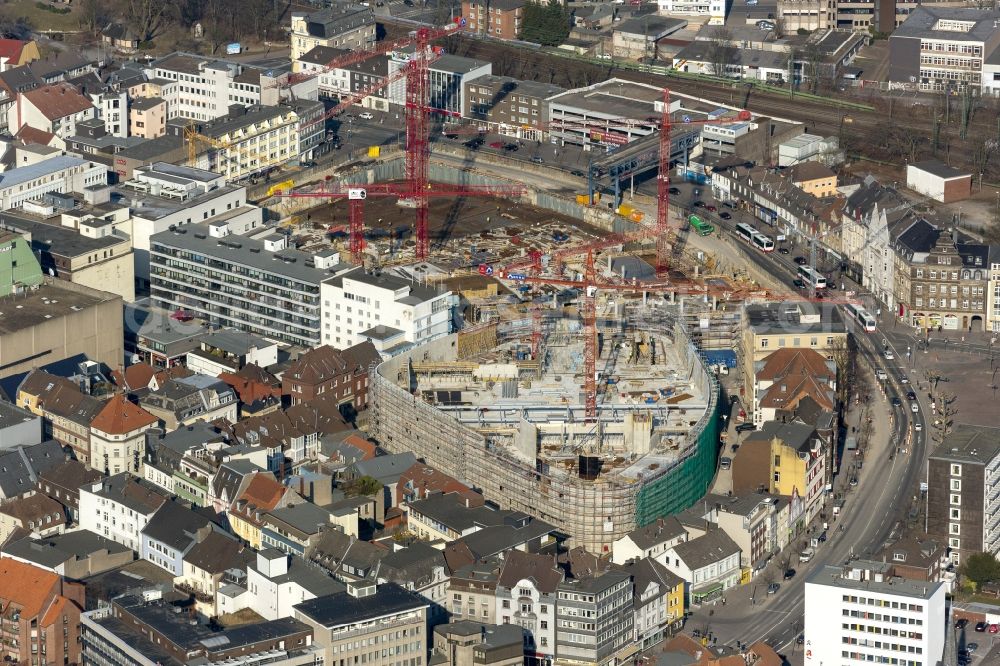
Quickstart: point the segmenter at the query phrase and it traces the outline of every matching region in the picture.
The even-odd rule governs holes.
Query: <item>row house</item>
[[[837,197],[817,198],[794,183],[791,175],[787,176],[778,170],[762,167],[737,167],[723,168],[712,173],[712,193],[717,200],[731,202],[735,208],[751,212],[756,220],[773,228],[775,234],[783,234],[800,242],[817,229],[822,240],[819,249],[830,253],[835,260],[840,260],[836,236],[826,237],[839,223],[839,207]]]
[[[940,232],[934,245],[925,253],[913,253],[909,267],[911,305],[908,312],[901,306],[901,315],[908,314],[909,323],[921,329],[968,330],[983,330],[987,316],[987,299],[990,290],[989,267],[990,246],[972,243],[962,243],[956,230]]]
[[[77,386],[69,380],[40,370],[34,370],[28,374],[18,387],[16,404],[43,418],[43,430],[44,436],[55,440],[65,447],[71,448],[76,458],[86,464],[91,460],[90,425],[104,405],[101,401],[81,392]]]
[[[367,386],[368,372],[381,358],[371,341],[366,341],[341,350],[326,344],[308,351],[294,361],[282,375],[282,391],[291,397],[292,404],[310,401],[322,394],[332,394],[336,402],[351,412],[363,410],[367,405]]]
[[[893,188],[882,185],[869,175],[857,189],[848,196],[841,211],[841,221],[840,235],[847,275],[873,293],[879,301],[889,306],[893,298],[894,266],[892,261],[891,244],[905,229],[900,227],[911,222],[908,201]]]

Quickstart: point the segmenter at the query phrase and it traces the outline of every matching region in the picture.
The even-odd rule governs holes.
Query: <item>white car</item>
[[[922,431],[922,423],[918,422],[914,424],[914,429],[917,433],[918,432]]]
[[[371,120],[375,117],[372,113],[369,112],[366,112],[359,114],[360,119]]]
[[[888,349],[884,351],[884,356],[886,360],[893,360],[894,358],[893,352]]]
[[[919,412],[919,405],[918,403],[914,401],[915,402],[911,402],[911,410],[914,414]]]

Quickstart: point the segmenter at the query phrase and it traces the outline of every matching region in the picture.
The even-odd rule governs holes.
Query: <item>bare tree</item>
[[[170,0],[126,0],[125,7],[125,15],[129,23],[137,32],[143,42],[152,41],[161,31],[175,8]]]
[[[814,94],[817,93],[822,75],[822,66],[825,55],[818,45],[815,41],[809,41],[804,47],[802,51],[802,57],[808,80],[808,90]]]
[[[106,26],[109,21],[111,14],[106,4],[101,0],[83,0],[80,6],[81,10],[80,16],[80,20],[82,27],[91,33],[95,33]]]
[[[724,27],[718,26],[711,32],[709,43],[709,60],[713,75],[720,77],[728,77],[728,66],[732,63],[734,56],[737,52],[733,44],[733,37],[731,31]]]
[[[936,412],[934,420],[932,423],[932,441],[937,445],[941,445],[948,436],[954,430],[954,419],[958,412],[955,395],[947,392],[942,392],[936,395]]]
[[[852,338],[835,338],[834,342],[829,351],[836,367],[837,379],[837,397],[841,404],[846,404],[850,397],[850,388],[857,379],[857,350]]]

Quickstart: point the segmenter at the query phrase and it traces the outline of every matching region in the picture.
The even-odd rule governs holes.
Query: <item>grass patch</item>
[[[5,16],[12,18],[25,18],[35,31],[75,31],[80,29],[80,22],[78,16],[78,11],[74,5],[67,14],[62,12],[68,8],[64,5],[48,3],[37,0],[12,0],[2,5],[2,10]]]

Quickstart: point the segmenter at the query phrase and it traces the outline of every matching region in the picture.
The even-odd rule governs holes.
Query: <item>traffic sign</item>
[[[519,273],[509,273],[506,277],[511,280],[520,281],[525,279],[526,275]]]

